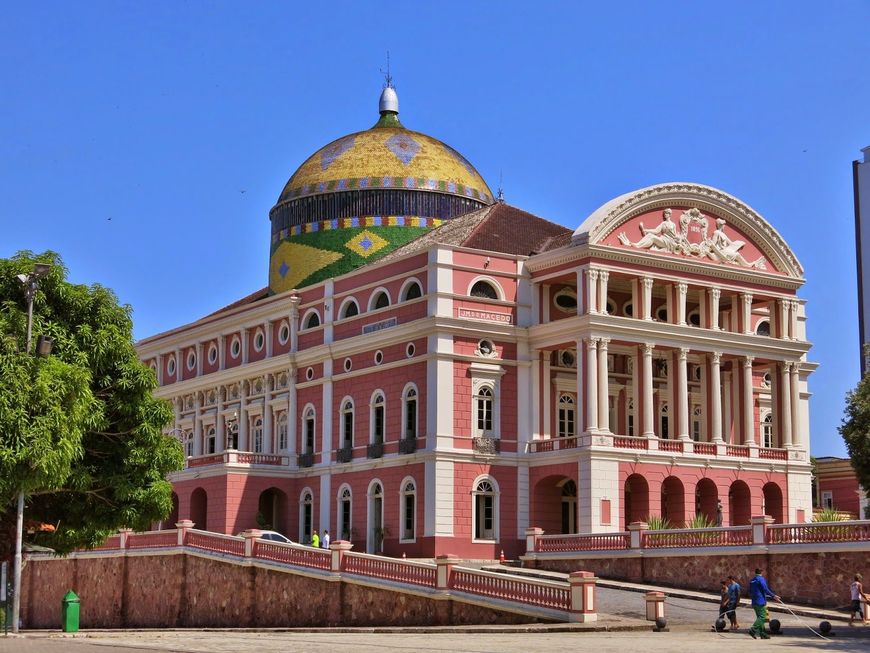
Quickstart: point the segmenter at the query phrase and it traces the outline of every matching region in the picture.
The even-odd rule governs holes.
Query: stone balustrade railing
[[[230,449],[222,452],[188,457],[186,461],[186,468],[192,468],[222,464],[256,465],[277,466],[288,466],[291,460],[287,455],[249,452]]]
[[[870,542],[870,520],[814,523],[806,524],[774,524],[770,516],[756,516],[751,518],[749,526],[713,528],[650,530],[645,522],[635,522],[629,525],[627,531],[611,533],[545,535],[543,530],[535,527],[526,529],[526,554],[578,553],[680,548],[719,547],[731,547],[761,545],[810,544],[854,542]]]
[[[785,461],[790,459],[803,460],[805,456],[801,450],[791,450],[759,447],[752,445],[735,445],[722,443],[686,441],[681,440],[618,435],[602,434],[594,438],[587,436],[562,437],[533,440],[527,443],[527,453],[535,454],[561,451],[579,448],[593,444],[597,446],[610,446],[614,448],[641,451],[659,451],[664,453],[685,455],[689,454],[706,457],[757,458],[768,460]]]
[[[283,543],[260,539],[260,530],[247,530],[239,537],[194,529],[191,521],[185,520],[176,524],[177,529],[136,533],[125,528],[92,551],[79,551],[72,555],[111,555],[135,550],[137,555],[147,555],[149,550],[170,549],[180,552],[188,548],[230,560],[251,561],[289,572],[295,567],[339,576],[352,582],[352,578],[364,578],[366,583],[383,583],[398,592],[401,585],[447,594],[454,599],[480,602],[482,598],[493,602],[493,608],[524,612],[539,617],[577,622],[596,621],[595,588],[597,579],[591,572],[581,571],[570,574],[568,584],[531,578],[524,578],[460,567],[455,556],[438,556],[433,563],[351,552],[352,544],[341,540],[330,544],[329,549]],[[30,554],[31,558],[38,559],[47,554]]]

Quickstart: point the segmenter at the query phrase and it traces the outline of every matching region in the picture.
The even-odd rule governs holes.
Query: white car
[[[297,544],[282,534],[276,531],[270,530],[262,530],[259,539],[276,542],[282,543],[293,544]],[[243,535],[240,532],[239,536]]]

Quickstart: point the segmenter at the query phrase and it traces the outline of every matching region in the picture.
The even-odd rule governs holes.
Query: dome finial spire
[[[387,69],[385,73],[382,68],[380,73],[384,74],[385,81],[379,102],[379,111],[382,117],[389,116],[397,117],[399,110],[399,104],[391,73],[389,51],[387,53]]]

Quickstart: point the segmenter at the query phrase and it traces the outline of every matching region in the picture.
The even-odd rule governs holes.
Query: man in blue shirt
[[[774,593],[768,586],[763,576],[763,570],[756,567],[755,576],[749,583],[749,590],[752,606],[756,615],[756,619],[750,628],[749,633],[754,639],[759,636],[763,639],[768,639],[769,635],[764,631],[764,625],[767,618],[767,599],[770,598],[779,601],[780,597]]]
[[[739,603],[740,598],[741,586],[733,576],[729,575],[727,588],[728,596],[727,615],[730,622],[730,630],[737,630],[739,627],[736,615],[736,609]]]

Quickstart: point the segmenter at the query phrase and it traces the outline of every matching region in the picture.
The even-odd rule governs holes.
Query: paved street
[[[293,651],[319,653],[326,651],[352,651],[356,653],[402,653],[406,652],[443,653],[521,653],[592,648],[598,653],[624,653],[628,651],[668,651],[676,653],[696,653],[700,650],[712,653],[733,653],[735,649],[749,651],[750,639],[745,633],[723,634],[679,629],[668,633],[629,632],[625,633],[474,633],[415,634],[359,632],[323,633],[294,633],[170,632],[101,634],[87,639],[32,637],[24,639],[0,639],[0,653],[87,653],[161,651],[192,653],[261,653],[265,651]],[[751,643],[753,651],[823,650],[828,651],[870,651],[870,633],[846,632],[845,628],[838,628],[838,635],[828,641],[802,635],[790,635]]]

